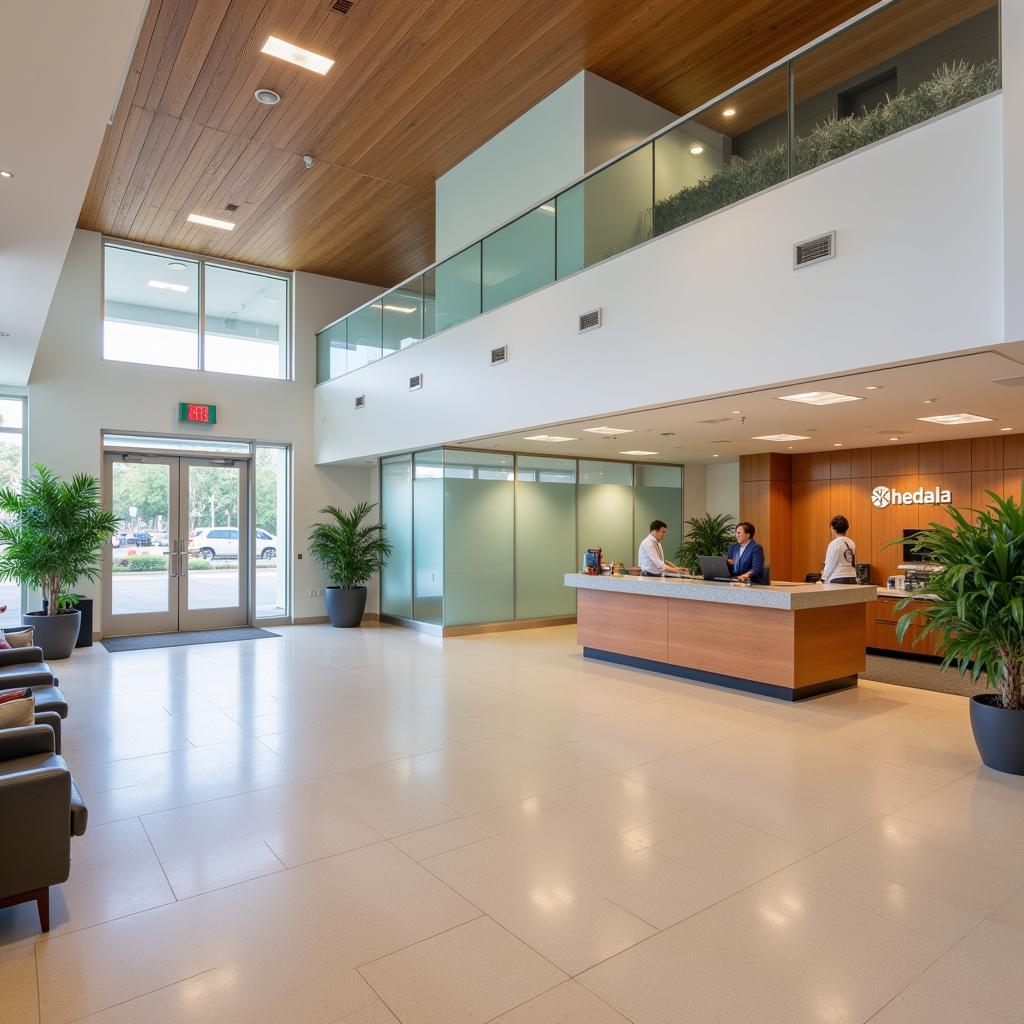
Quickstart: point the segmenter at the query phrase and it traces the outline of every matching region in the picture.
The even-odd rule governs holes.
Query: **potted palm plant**
[[[988,491],[991,504],[971,521],[957,508],[947,508],[955,524],[951,527],[934,523],[914,536],[915,550],[929,549],[930,558],[944,567],[929,588],[933,599],[922,612],[901,616],[896,633],[901,642],[913,620],[924,623],[921,638],[934,633],[941,641],[944,654],[942,670],[953,666],[976,682],[984,671],[989,688],[996,692],[972,696],[970,704],[971,725],[981,758],[989,768],[1024,776],[1024,561],[1024,490],[1020,501]],[[902,611],[910,597],[896,607]]]
[[[330,581],[324,592],[327,612],[331,625],[338,627],[355,627],[360,625],[365,609],[367,594],[366,582],[385,565],[392,549],[384,534],[384,523],[365,523],[376,506],[363,501],[348,511],[329,505],[320,510],[320,514],[329,516],[332,521],[313,525],[310,536],[310,552],[323,568]]]
[[[24,480],[20,493],[7,487],[0,491],[0,579],[20,581],[43,594],[45,610],[23,614],[23,623],[35,627],[34,640],[48,660],[71,657],[81,626],[81,612],[75,608],[77,599],[69,592],[80,579],[97,580],[100,575],[100,551],[104,542],[118,530],[117,515],[102,508],[98,479],[83,473],[65,482],[44,466],[35,464],[35,475]]]
[[[736,522],[727,514],[713,515],[709,513],[686,521],[687,532],[676,556],[677,563],[695,574],[699,573],[698,555],[708,556],[723,555],[735,538]]]

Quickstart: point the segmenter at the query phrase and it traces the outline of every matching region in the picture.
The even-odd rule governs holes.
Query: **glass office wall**
[[[392,546],[392,552],[381,574],[381,609],[383,613],[403,618],[413,618],[413,484],[411,455],[403,455],[381,461],[381,520],[385,526],[385,536]]]
[[[648,535],[650,523],[656,519],[667,523],[668,530],[663,546],[666,557],[671,561],[675,561],[675,554],[682,541],[682,468],[678,467],[642,464],[635,467],[634,513],[634,552],[638,549],[640,542]]]
[[[679,543],[682,521],[683,467],[447,449],[394,456],[381,461],[381,515],[394,551],[381,576],[381,610],[384,615],[446,627],[570,617],[576,612],[576,592],[564,585],[564,574],[579,570],[586,547],[602,547],[606,560],[635,566],[637,549],[654,517],[669,524],[666,552],[670,558]]]
[[[526,619],[576,615],[576,590],[564,586],[563,574],[576,571],[580,556],[576,549],[576,487],[577,469],[575,460],[522,455],[517,460],[516,533],[515,537],[516,557],[517,618]]]
[[[633,544],[633,465],[625,463],[579,460],[579,476],[578,545],[582,551],[588,548],[602,548],[605,562],[621,561],[627,566],[635,565],[636,551]]]
[[[443,451],[439,450],[415,453],[413,464],[413,616],[416,620],[435,625],[443,625],[444,595],[444,530]]]
[[[444,457],[444,625],[462,625],[515,619],[514,564],[514,517],[515,509],[514,456],[508,453],[446,451]]]

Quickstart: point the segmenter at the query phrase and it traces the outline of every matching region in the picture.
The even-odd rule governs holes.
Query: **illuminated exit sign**
[[[179,402],[179,422],[188,423],[216,424],[216,405],[211,405]]]

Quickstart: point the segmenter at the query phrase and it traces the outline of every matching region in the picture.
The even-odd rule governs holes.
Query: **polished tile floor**
[[[963,698],[872,683],[795,706],[581,660],[570,628],[443,640],[383,626],[349,631],[312,626],[283,629],[278,639],[110,655],[100,647],[79,651],[60,670],[72,709],[64,751],[90,807],[89,832],[74,842],[71,880],[53,891],[53,931],[40,938],[32,906],[0,911],[0,1016],[5,1024],[282,1024],[623,1024],[803,1024],[995,1024],[1024,1021],[1019,975],[1024,953],[1024,782],[979,767]]]

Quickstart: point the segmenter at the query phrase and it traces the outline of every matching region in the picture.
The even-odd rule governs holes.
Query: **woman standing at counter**
[[[844,584],[857,584],[856,565],[856,547],[854,542],[846,536],[849,526],[847,518],[841,514],[832,518],[830,525],[833,538],[827,548],[825,562],[821,577],[823,583]]]

